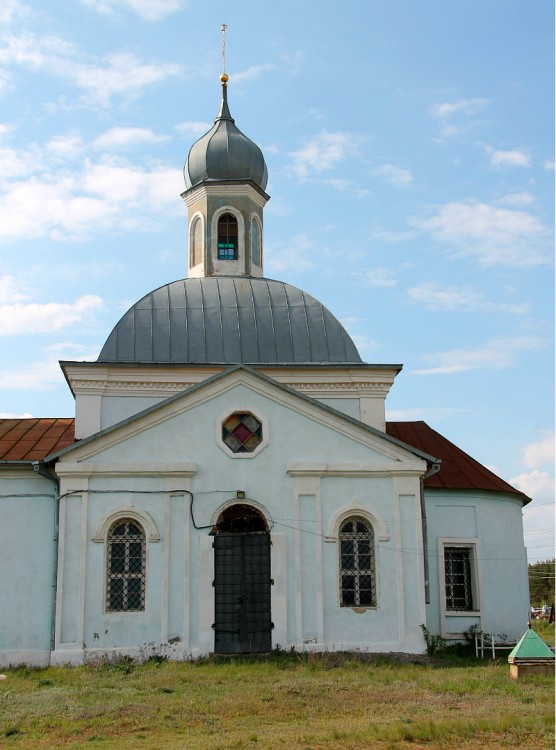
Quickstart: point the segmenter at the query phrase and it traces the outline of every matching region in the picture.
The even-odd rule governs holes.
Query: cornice
[[[106,367],[89,369],[77,366],[66,369],[67,376],[75,395],[97,395],[158,396],[167,397],[198,384],[222,370],[221,368],[177,370],[171,369],[166,370],[154,369],[134,373],[127,369],[116,370]],[[288,369],[278,370],[270,368],[261,368],[261,372],[268,375],[278,382],[310,396],[337,397],[349,398],[357,397],[386,398],[395,377],[394,371],[389,373],[382,370],[362,372],[348,369],[342,370],[312,370],[303,371]]]
[[[265,193],[256,189],[253,185],[248,182],[232,182],[221,181],[213,183],[203,183],[185,192],[180,195],[188,207],[207,197],[227,195],[236,196],[247,196],[263,209],[270,197]]]
[[[110,476],[168,476],[189,478],[196,474],[197,468],[196,463],[124,463],[120,464],[64,461],[60,460],[56,467],[57,476],[88,477],[93,475]]]
[[[293,477],[334,477],[365,478],[381,476],[422,476],[424,470],[422,461],[417,460],[396,461],[366,464],[306,463],[294,463],[288,464],[287,469],[288,474]]]

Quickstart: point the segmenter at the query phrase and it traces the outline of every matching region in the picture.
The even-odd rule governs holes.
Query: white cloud
[[[161,209],[178,212],[182,209],[179,196],[183,189],[183,177],[179,169],[172,169],[163,164],[153,166],[149,169],[129,165],[124,162],[112,163],[105,161],[98,163],[87,162],[82,166],[83,172],[56,169],[44,162],[46,155],[39,153],[35,162],[30,158],[11,162],[11,172],[25,172],[39,165],[39,174],[6,184],[0,196],[0,241],[49,236],[61,239],[81,239],[86,236],[116,228],[148,228],[152,222],[159,219]]]
[[[26,304],[19,302],[0,305],[0,336],[45,333],[60,330],[80,322],[88,313],[101,307],[103,303],[101,298],[96,295],[84,295],[72,303],[30,303]]]
[[[505,369],[511,366],[519,355],[525,352],[537,350],[546,346],[547,342],[535,337],[501,337],[492,340],[483,346],[475,349],[465,348],[454,349],[446,352],[428,355],[423,358],[433,365],[428,368],[416,370],[412,374],[453,374],[467,371],[484,369],[491,370]]]
[[[175,125],[175,130],[181,135],[185,137],[193,136],[192,137],[200,136],[207,132],[212,127],[213,123],[198,121],[184,121]]]
[[[64,79],[87,93],[82,98],[81,103],[90,106],[107,106],[113,97],[118,96],[128,99],[137,98],[146,87],[162,81],[180,72],[180,66],[170,63],[142,63],[136,56],[126,53],[114,54],[84,62],[84,57],[75,46],[63,39],[50,35],[37,35],[28,32],[20,35],[8,34],[3,38],[3,43],[0,47],[0,64],[11,65],[21,65],[32,71],[44,71],[51,75]]]
[[[1,277],[0,278],[0,299],[5,305],[20,302],[28,298],[28,292],[25,286],[10,275],[6,275]]]
[[[487,99],[476,97],[477,98],[463,99],[453,102],[445,102],[432,105],[428,110],[433,117],[444,120],[452,117],[456,115],[471,115],[475,114],[486,106],[489,102]]]
[[[360,334],[351,334],[351,337],[357,349],[360,353],[376,351],[379,347],[378,343],[374,340],[364,335]]]
[[[122,53],[109,56],[96,65],[75,63],[68,68],[65,77],[69,79],[78,87],[86,90],[92,99],[91,104],[108,105],[112,97],[118,95],[128,99],[132,99],[138,97],[146,87],[164,80],[179,73],[180,69],[178,65],[169,63],[152,64],[143,64],[134,55]],[[59,75],[65,74],[60,70]]]
[[[518,305],[512,305],[504,303],[494,303],[489,301],[479,292],[469,287],[461,287],[447,286],[435,281],[428,281],[417,285],[409,289],[407,293],[411,300],[422,303],[423,307],[430,310],[443,310],[463,312],[501,312],[515,314],[522,314],[528,311],[528,305],[524,304]]]
[[[250,67],[244,71],[241,71],[233,74],[233,82],[238,83],[253,80],[259,77],[268,71],[276,68],[276,65],[271,63],[265,63],[267,64],[255,65]]]
[[[31,418],[34,416],[30,413],[25,413],[19,414],[4,412],[0,412],[0,418],[3,419],[20,419]]]
[[[385,267],[376,267],[366,270],[363,275],[359,273],[355,275],[362,280],[367,286],[375,288],[390,287],[397,285],[398,281],[393,274],[393,269]]]
[[[485,147],[490,156],[490,165],[495,168],[512,167],[528,167],[530,163],[530,158],[528,154],[521,150],[516,149],[504,151],[505,150],[494,150],[488,147]]]
[[[28,175],[37,169],[41,165],[42,155],[32,148],[26,151],[22,149],[17,150],[3,147],[0,151],[0,181],[2,181],[16,177],[20,177]]]
[[[304,179],[329,171],[345,159],[357,153],[357,146],[355,137],[349,133],[341,132],[323,132],[307,140],[302,148],[290,154],[293,161],[292,169],[299,178]]]
[[[59,360],[69,360],[76,359],[80,361],[93,361],[97,359],[99,353],[91,354],[81,345],[66,343],[62,343],[45,348],[44,357],[40,360],[25,365],[24,370],[6,370],[0,371],[0,389],[11,390],[36,391],[49,390],[58,386],[67,387],[64,376],[59,364]]]
[[[413,176],[410,171],[390,164],[385,164],[373,170],[373,174],[384,178],[386,182],[397,187],[409,187],[413,181]]]
[[[513,193],[502,196],[498,199],[498,202],[514,207],[522,207],[533,204],[536,200],[535,196],[531,193],[524,191],[521,192]]]
[[[26,32],[19,35],[11,33],[4,35],[0,47],[0,63],[6,65],[21,65],[32,70],[39,70],[45,68],[57,70],[62,74],[63,67],[67,65],[68,58],[73,58],[78,54],[74,45],[59,37],[52,35],[44,35],[40,36],[30,32]],[[71,71],[66,71],[66,77]]]
[[[183,0],[80,0],[84,5],[88,6],[101,13],[106,14],[111,14],[116,10],[122,8],[131,10],[144,20],[151,22],[157,21],[180,10],[183,6]]]
[[[548,252],[546,240],[547,230],[537,217],[525,211],[502,208],[473,200],[450,202],[441,207],[434,216],[425,220],[414,220],[414,225],[430,233],[437,240],[450,246],[457,256],[468,256],[475,257],[480,265],[487,266],[501,264],[516,268],[538,265],[547,262]]]
[[[555,168],[555,161],[552,159],[543,162],[543,165],[544,169],[553,171]]]
[[[74,159],[80,155],[83,149],[83,145],[80,136],[74,133],[66,135],[53,137],[45,146],[45,150],[50,157],[57,158],[61,160],[69,160]]]
[[[476,98],[462,99],[452,102],[443,102],[432,105],[428,110],[429,114],[438,121],[441,133],[444,138],[452,138],[469,129],[475,124],[473,120],[469,120],[476,115],[489,104],[488,100],[483,98],[475,97]]]
[[[31,8],[18,0],[3,0],[0,6],[0,24],[8,26],[17,18],[24,18],[30,16],[32,13]]]
[[[517,475],[510,480],[511,484],[524,493],[535,500],[539,503],[554,500],[555,484],[554,477],[546,472],[542,472],[538,470],[533,471]]]
[[[291,74],[297,74],[301,68],[305,54],[303,50],[297,50],[292,53],[284,53],[280,55],[280,59],[284,60],[288,66]]]
[[[101,149],[116,149],[139,144],[156,143],[164,142],[168,137],[155,134],[152,130],[146,128],[126,127],[115,127],[103,133],[93,141],[93,147]]]
[[[523,464],[530,468],[537,468],[547,464],[553,467],[555,456],[555,436],[553,431],[546,431],[541,440],[530,444],[524,447],[523,452]]]
[[[304,271],[313,267],[313,262],[311,256],[312,243],[305,234],[300,234],[287,241],[273,242],[265,244],[265,268],[273,273],[280,273],[294,268],[298,271]]]

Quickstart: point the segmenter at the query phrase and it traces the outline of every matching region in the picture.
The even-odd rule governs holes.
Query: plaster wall
[[[52,482],[29,470],[14,472],[0,471],[0,614],[0,666],[5,667],[24,663],[37,666],[45,666],[49,664],[53,603],[55,512],[55,502]]]
[[[438,633],[447,638],[457,638],[472,625],[486,632],[516,637],[521,635],[527,624],[529,604],[526,549],[523,541],[522,502],[510,496],[496,493],[426,490],[425,497],[428,523],[430,602],[427,606],[427,626],[431,632]],[[474,612],[456,613],[445,612],[442,601],[444,578],[439,556],[439,540],[451,539],[456,545],[459,539],[476,545],[475,602],[477,608]]]
[[[129,436],[89,456],[85,446],[60,462],[63,490],[80,489],[64,509],[65,536],[70,542],[59,565],[69,587],[61,589],[58,605],[60,625],[56,659],[77,662],[96,655],[127,652],[146,657],[155,649],[177,657],[205,653],[213,648],[213,550],[209,529],[194,529],[191,521],[188,488],[195,496],[193,512],[197,526],[210,526],[226,504],[235,502],[239,490],[265,514],[272,529],[272,595],[273,643],[300,648],[352,648],[364,650],[423,650],[420,632],[422,594],[410,597],[405,609],[399,610],[405,592],[423,590],[417,566],[400,564],[392,548],[399,548],[403,537],[400,524],[400,497],[410,497],[410,507],[419,492],[419,461],[401,486],[395,472],[413,457],[390,445],[384,453],[381,439],[363,434],[357,440],[336,417],[338,430],[298,411],[292,397],[289,403],[279,402],[243,384],[238,385],[142,431],[127,425]],[[105,544],[92,538],[112,510],[147,513],[155,525],[161,541],[147,542],[147,577],[145,613],[109,613],[105,611]],[[376,523],[377,567],[380,592],[377,608],[357,611],[339,606],[337,545],[334,540],[340,516],[359,512]],[[267,445],[256,455],[237,459],[223,449],[219,433],[222,414],[247,408],[265,420]],[[165,467],[181,463],[192,465],[191,477],[170,477]],[[292,461],[309,469],[291,469]],[[134,474],[131,465],[141,467],[141,475]],[[374,476],[372,465],[383,468]],[[76,458],[83,454],[82,470]]]

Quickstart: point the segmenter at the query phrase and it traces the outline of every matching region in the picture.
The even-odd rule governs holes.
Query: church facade
[[[401,365],[364,363],[346,330],[320,302],[298,288],[263,276],[267,170],[261,150],[236,127],[227,104],[227,76],[222,76],[222,106],[211,130],[191,147],[184,170],[188,216],[189,277],[153,290],[129,309],[111,332],[96,362],[61,362],[76,403],[75,419],[3,419],[0,428],[0,664],[78,664],[100,658],[165,656],[182,660],[210,653],[269,652],[272,648],[419,653],[425,649],[421,625],[452,641],[473,629],[516,636],[523,631],[529,608],[526,554],[523,541],[522,508],[530,500],[422,422],[386,423],[385,401]]]

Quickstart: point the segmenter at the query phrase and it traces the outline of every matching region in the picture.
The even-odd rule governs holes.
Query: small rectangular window
[[[445,584],[446,600],[446,610],[453,611],[474,611],[472,577],[472,564],[471,547],[444,547]]]

